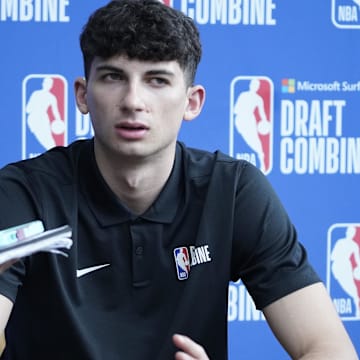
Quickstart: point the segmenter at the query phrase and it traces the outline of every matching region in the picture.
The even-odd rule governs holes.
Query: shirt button
[[[142,255],[144,250],[142,246],[137,246],[139,247],[136,247],[135,251],[136,255],[140,256]]]

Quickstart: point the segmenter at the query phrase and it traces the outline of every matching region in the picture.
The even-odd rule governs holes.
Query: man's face
[[[194,87],[187,87],[183,71],[176,61],[153,62],[134,60],[130,60],[124,56],[115,56],[109,59],[95,58],[92,64],[88,81],[83,87],[83,95],[81,95],[81,86],[77,88],[77,98],[83,96],[81,111],[90,113],[95,133],[95,141],[96,147],[105,154],[125,157],[144,158],[159,154],[174,148],[180,126],[183,119],[190,120],[197,115],[189,114],[188,110],[193,106]]]

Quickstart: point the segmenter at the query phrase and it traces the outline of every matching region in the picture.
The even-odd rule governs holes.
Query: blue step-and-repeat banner
[[[237,158],[247,159],[263,170],[278,193],[298,230],[300,238],[308,250],[310,258],[327,287],[337,311],[341,317],[356,347],[360,353],[360,209],[360,0],[309,0],[295,1],[273,0],[172,0],[163,2],[193,17],[199,27],[203,42],[204,54],[196,80],[207,88],[207,97],[204,111],[196,121],[183,124],[180,137],[187,145],[212,150],[219,149]],[[79,34],[90,13],[107,2],[103,0],[0,0],[0,37],[1,41],[0,72],[0,166],[19,159],[32,157],[55,145],[65,145],[77,139],[93,136],[89,118],[78,113],[74,102],[73,80],[84,72],[78,42]],[[229,344],[230,358],[279,360],[289,358],[274,338],[261,313],[257,310],[241,282],[229,286]],[[38,131],[38,121],[43,123],[48,132]]]

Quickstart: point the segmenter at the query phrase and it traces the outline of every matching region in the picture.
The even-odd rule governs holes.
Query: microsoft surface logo
[[[295,79],[292,79],[288,78],[286,79],[282,79],[281,85],[282,84],[281,88],[281,92],[284,93],[295,93],[295,86],[296,82]]]

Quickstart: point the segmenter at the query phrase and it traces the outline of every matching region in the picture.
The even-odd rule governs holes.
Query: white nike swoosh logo
[[[76,271],[76,277],[79,278],[87,274],[105,267],[109,266],[111,264],[101,264],[103,265],[99,265],[85,268],[77,270]]]

